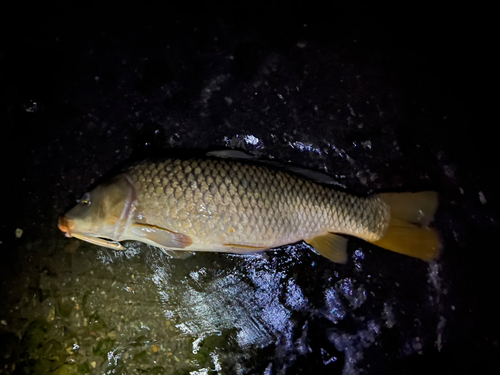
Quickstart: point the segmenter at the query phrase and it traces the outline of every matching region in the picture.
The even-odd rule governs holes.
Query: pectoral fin
[[[192,239],[188,236],[183,234],[170,231],[170,230],[153,225],[141,223],[132,223],[132,232],[139,237],[144,238],[155,243],[159,247],[173,248],[182,249],[192,244]]]
[[[312,246],[316,250],[322,255],[332,261],[336,263],[341,263],[343,264],[347,262],[347,239],[339,235],[331,233],[315,237],[314,238],[305,240],[305,242]]]

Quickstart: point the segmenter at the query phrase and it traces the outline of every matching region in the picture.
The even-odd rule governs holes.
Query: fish
[[[438,194],[433,191],[370,194],[362,196],[350,193],[332,183],[329,176],[296,168],[282,168],[273,163],[258,162],[240,151],[225,151],[208,153],[202,157],[172,157],[160,159],[147,159],[132,165],[108,181],[85,193],[79,203],[59,218],[58,227],[68,237],[74,237],[101,246],[124,251],[123,241],[139,241],[159,248],[169,253],[188,254],[200,251],[235,253],[253,253],[303,241],[313,247],[319,254],[336,263],[347,263],[347,238],[356,237],[382,248],[427,261],[435,259],[440,255],[440,242],[438,234],[431,224],[438,206]]]

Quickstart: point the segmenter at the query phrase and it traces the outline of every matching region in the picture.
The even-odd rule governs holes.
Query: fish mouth
[[[61,231],[65,233],[65,236],[69,238],[72,237],[71,230],[75,228],[75,224],[73,220],[68,220],[65,216],[61,216],[58,222],[58,226]]]
[[[91,236],[81,233],[70,233],[75,227],[74,221],[63,216],[59,217],[58,226],[61,231],[65,233],[65,236],[69,238],[73,237],[93,244],[113,249],[114,250],[125,250],[125,247],[118,242],[111,240]]]

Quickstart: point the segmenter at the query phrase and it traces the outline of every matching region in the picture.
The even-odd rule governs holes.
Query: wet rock
[[[46,319],[47,319],[48,322],[51,322],[55,320],[55,314],[56,310],[54,306],[53,305],[50,309]]]
[[[144,350],[134,355],[133,354],[132,358],[135,363],[140,364],[148,364],[149,362],[148,355],[146,351]]]
[[[74,254],[81,244],[81,241],[77,240],[71,240],[65,245],[64,250],[64,252],[70,254]]]
[[[157,367],[150,368],[142,371],[146,374],[157,375],[162,375],[167,374],[166,370],[164,367],[160,366],[155,366]]]
[[[79,367],[75,364],[65,364],[49,374],[56,375],[76,375],[79,373],[78,368]]]
[[[112,350],[114,346],[115,342],[116,341],[109,338],[105,338],[101,340],[100,340],[97,345],[93,348],[93,353],[101,357],[107,357],[108,352]]]
[[[24,347],[28,348],[32,346],[35,347],[43,345],[47,339],[47,335],[48,327],[47,323],[40,321],[32,321],[26,330],[23,337],[22,342]]]
[[[82,310],[84,315],[88,317],[93,314],[94,310],[94,307],[90,300],[91,294],[91,290],[90,292],[89,290],[85,292],[82,298]]]
[[[65,317],[69,317],[74,307],[74,304],[69,298],[65,297],[61,297],[57,302],[57,311],[60,316]]]
[[[95,313],[90,316],[89,315],[88,322],[89,328],[90,328],[94,331],[103,331],[106,327],[106,325],[103,319],[102,319]]]

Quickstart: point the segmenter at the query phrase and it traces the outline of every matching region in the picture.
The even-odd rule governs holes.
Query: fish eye
[[[91,205],[90,196],[90,194],[89,193],[85,193],[81,199],[79,203],[80,203],[87,206]]]

